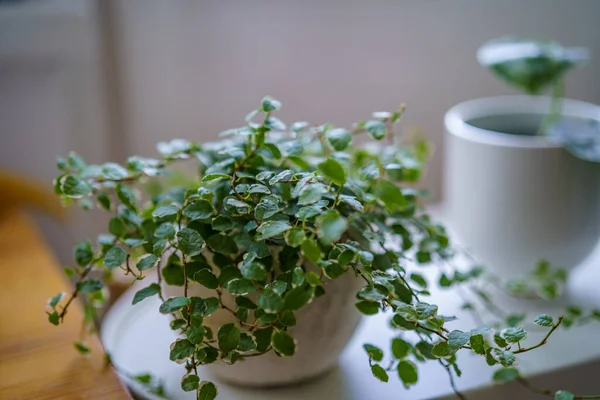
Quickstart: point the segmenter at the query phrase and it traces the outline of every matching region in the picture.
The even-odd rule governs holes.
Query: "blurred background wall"
[[[510,92],[475,60],[476,48],[488,39],[507,34],[529,35],[555,39],[567,45],[589,46],[594,59],[588,66],[574,73],[567,86],[569,96],[600,103],[600,23],[600,1],[594,0],[287,0],[162,1],[116,1],[116,13],[121,39],[120,58],[123,62],[123,83],[128,109],[126,116],[129,149],[135,152],[152,153],[155,140],[176,135],[203,140],[212,139],[219,131],[241,124],[246,112],[256,107],[263,94],[271,94],[282,101],[284,120],[298,118],[346,125],[369,116],[371,111],[395,109],[402,101],[407,103],[406,125],[420,125],[439,148],[428,175],[428,186],[437,191],[440,187],[442,159],[442,117],[445,110],[459,101]]]
[[[92,162],[100,162],[113,155],[109,128],[110,116],[107,112],[106,86],[109,79],[105,72],[103,44],[97,0],[0,0],[0,171],[8,171],[20,174],[52,190],[52,180],[57,174],[55,160],[58,155],[65,156],[71,148],[86,157]],[[102,216],[74,210],[66,226],[44,215],[36,215],[36,220],[41,226],[50,244],[59,255],[63,263],[72,262],[71,251],[74,243],[82,238],[93,238],[101,228]]]
[[[45,181],[54,176],[53,158],[73,148],[95,162],[105,159],[122,160],[129,152],[153,156],[156,141],[180,136],[201,141],[215,139],[219,131],[242,124],[245,113],[256,107],[263,95],[270,94],[284,102],[283,120],[299,119],[346,124],[368,117],[371,111],[393,109],[404,101],[408,106],[404,127],[420,126],[437,147],[425,184],[439,196],[442,187],[443,145],[442,119],[445,109],[462,100],[511,92],[477,64],[474,51],[486,40],[502,35],[515,34],[555,39],[567,45],[588,46],[594,59],[584,68],[573,73],[567,83],[568,96],[600,104],[600,23],[600,1],[596,0],[258,0],[46,0],[0,1],[0,167],[20,170]],[[62,244],[56,244],[56,226],[46,228],[63,256],[74,241],[72,229],[63,234]],[[78,232],[90,235],[101,228],[96,222],[77,219]]]

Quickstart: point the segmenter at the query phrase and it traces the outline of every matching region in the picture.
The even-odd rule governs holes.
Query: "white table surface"
[[[371,400],[408,400],[441,398],[453,394],[447,374],[437,362],[418,363],[419,383],[407,391],[392,373],[388,383],[379,382],[372,376],[362,344],[367,342],[388,349],[391,337],[398,332],[389,328],[390,315],[379,315],[365,318],[340,359],[339,367],[321,379],[287,388],[262,390],[233,387],[215,381],[219,388],[218,400]],[[184,372],[184,367],[168,360],[169,345],[177,336],[169,327],[169,317],[158,313],[158,298],[147,299],[135,306],[130,306],[133,295],[139,288],[133,287],[121,297],[107,314],[103,324],[101,338],[116,364],[122,369],[132,373],[150,372],[162,379],[169,397],[173,399],[194,399],[194,393],[185,393],[180,390],[180,379]],[[586,365],[586,375],[595,377],[600,389],[600,345],[585,345],[591,338],[600,339],[600,323],[591,323],[584,326],[557,330],[543,348],[518,356],[519,365],[527,376],[537,376],[592,362],[593,368]],[[565,304],[576,304],[586,308],[600,307],[600,246],[587,262],[572,272],[568,284],[566,298],[554,304],[539,304],[502,298],[498,304],[508,309],[525,311],[532,317],[542,312],[557,316]],[[493,368],[489,368],[482,357],[459,352],[459,364],[464,374],[456,381],[459,389],[468,392],[478,388],[476,399],[492,398],[492,389],[496,395],[502,388],[493,385],[491,378]],[[440,306],[439,314],[456,316],[460,319],[448,325],[453,329],[469,329],[475,326],[470,314],[460,309],[463,302],[452,290],[434,290],[429,301]],[[534,327],[523,345],[537,344],[547,330],[543,327],[536,332]],[[424,275],[435,276],[435,268],[423,268]],[[199,375],[211,379],[205,368],[199,368]],[[568,383],[576,386],[562,389],[579,390],[573,377]],[[522,399],[533,399],[530,392],[524,391]]]

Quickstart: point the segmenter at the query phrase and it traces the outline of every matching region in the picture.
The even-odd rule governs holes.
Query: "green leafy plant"
[[[480,47],[477,56],[480,63],[505,82],[526,94],[537,95],[551,91],[551,102],[549,112],[540,127],[538,135],[547,135],[549,139],[563,146],[575,156],[588,161],[600,162],[600,121],[594,120],[571,120],[561,119],[562,100],[564,95],[564,79],[567,73],[575,67],[583,64],[590,58],[586,48],[566,48],[555,42],[516,37],[504,37],[489,41]]]
[[[171,345],[170,360],[183,364],[181,389],[196,392],[199,399],[215,399],[218,388],[198,375],[198,366],[217,362],[236,363],[271,352],[282,357],[293,356],[297,345],[288,328],[296,323],[295,314],[318,296],[327,296],[328,282],[348,274],[365,283],[356,295],[356,309],[367,316],[388,311],[397,334],[386,351],[370,344],[363,345],[374,377],[386,383],[393,372],[407,388],[419,382],[419,362],[439,362],[452,378],[461,374],[455,353],[463,350],[485,358],[489,365],[502,367],[493,374],[497,381],[518,380],[527,384],[516,368],[517,356],[541,347],[564,319],[541,315],[534,320],[547,331],[541,340],[525,346],[528,334],[518,323],[481,326],[463,332],[447,326],[456,318],[440,314],[438,305],[428,303],[430,281],[419,272],[422,266],[451,262],[455,256],[445,229],[423,211],[421,201],[424,193],[415,187],[430,153],[424,140],[395,145],[394,124],[400,121],[404,108],[391,112],[378,112],[348,130],[327,124],[316,126],[303,122],[293,123],[290,128],[272,114],[282,106],[278,101],[266,96],[258,109],[249,114],[243,127],[224,132],[220,142],[199,144],[179,139],[157,145],[162,159],[131,157],[124,166],[113,163],[89,165],[74,153],[57,163],[62,173],[55,179],[55,191],[68,204],[78,204],[87,209],[98,206],[112,214],[106,234],[100,236],[96,243],[80,242],[75,249],[76,266],[67,272],[76,279],[75,291],[65,299],[62,294],[52,298],[48,305],[48,319],[53,325],[60,325],[75,297],[86,297],[91,305],[101,301],[103,282],[89,276],[92,270],[100,270],[107,274],[119,270],[136,281],[155,271],[158,280],[139,290],[132,299],[135,304],[157,295],[161,300],[160,313],[172,315],[171,328],[182,335]],[[196,162],[199,173],[196,179],[180,180],[183,185],[160,190],[154,185],[151,196],[140,190],[140,183],[160,179],[182,160]],[[442,287],[459,287],[481,277],[481,267],[466,271],[440,271],[439,282]],[[236,319],[212,330],[204,321],[219,309],[231,313]],[[364,135],[389,142],[369,150],[354,146],[355,136]],[[184,296],[163,298],[163,284],[182,286]],[[214,296],[202,298],[190,295],[189,287],[200,285],[214,291]],[[145,374],[133,378],[142,383],[151,383],[153,392],[163,393],[156,380]],[[237,309],[225,305],[221,299],[225,293],[235,296]],[[315,270],[306,269],[306,262],[314,264]],[[556,392],[556,398],[565,398],[564,392]],[[95,308],[90,307],[91,322]]]

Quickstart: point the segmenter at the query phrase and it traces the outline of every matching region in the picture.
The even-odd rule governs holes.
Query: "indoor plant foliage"
[[[98,166],[88,165],[74,154],[58,163],[62,172],[55,182],[55,191],[68,203],[78,203],[87,209],[96,205],[110,212],[109,234],[101,235],[96,245],[84,240],[74,249],[77,266],[66,273],[77,276],[76,290],[66,300],[61,293],[49,300],[49,322],[58,326],[75,297],[86,296],[92,305],[102,300],[103,281],[90,277],[93,269],[109,272],[120,269],[137,281],[153,270],[159,279],[135,293],[134,304],[154,295],[161,298],[160,313],[172,315],[171,327],[182,335],[171,345],[170,360],[183,364],[181,389],[196,392],[199,399],[215,399],[217,387],[197,374],[199,365],[217,363],[235,364],[270,352],[285,358],[311,343],[297,343],[292,334],[297,313],[319,296],[328,296],[328,283],[348,274],[363,282],[356,296],[356,309],[367,316],[388,310],[398,334],[393,340],[384,365],[384,350],[365,343],[365,348],[374,377],[387,383],[391,371],[408,387],[418,382],[418,363],[430,361],[441,363],[451,375],[461,375],[455,354],[464,350],[484,357],[490,366],[498,366],[493,378],[500,381],[523,380],[516,368],[516,356],[542,346],[563,320],[540,314],[534,322],[548,330],[541,339],[525,347],[526,331],[518,326],[481,326],[465,332],[446,327],[454,318],[438,314],[438,305],[426,303],[428,282],[418,271],[419,266],[454,257],[444,228],[434,222],[420,209],[421,192],[411,185],[417,181],[428,155],[425,142],[395,147],[393,128],[403,111],[373,113],[373,119],[356,124],[350,131],[329,125],[313,126],[300,121],[289,128],[271,114],[280,108],[280,102],[268,97],[247,118],[245,127],[224,132],[221,142],[202,144],[179,140],[158,144],[162,159],[131,157],[125,166],[109,163]],[[136,184],[168,173],[168,167],[184,159],[198,163],[199,179],[149,197]],[[468,281],[482,273],[478,267],[469,271],[440,275],[440,284],[446,287]],[[353,146],[354,137],[363,133],[388,142],[371,150]],[[210,317],[218,310],[226,310],[235,320],[211,329]],[[163,296],[164,284],[180,286],[183,295],[169,298]],[[200,297],[190,294],[196,284],[213,291],[214,296]],[[571,392],[558,391],[555,398],[573,399]],[[235,297],[235,308],[224,304],[224,296]],[[149,375],[135,377],[140,382],[153,383]],[[87,306],[89,320],[94,320],[93,306]],[[88,351],[83,343],[76,344],[79,351]]]
[[[567,73],[572,69],[583,64],[589,60],[589,51],[585,48],[567,48],[553,41],[514,37],[506,37],[488,41],[478,51],[477,57],[480,63],[491,70],[498,77],[510,85],[528,95],[538,95],[551,91],[551,100],[549,112],[539,128],[538,135],[548,135],[553,142],[560,144],[578,158],[589,161],[600,162],[600,123],[594,120],[586,121],[575,121],[561,120],[561,110],[564,93],[564,80]]]

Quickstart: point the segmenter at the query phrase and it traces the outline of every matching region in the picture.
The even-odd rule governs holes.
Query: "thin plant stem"
[[[564,319],[561,315],[558,319],[557,323],[552,326],[552,327],[543,339],[536,345],[532,346],[528,348],[521,348],[518,350],[513,352],[514,354],[518,354],[527,352],[533,350],[542,346],[546,344],[548,339],[557,328],[559,327],[563,320]]]
[[[447,373],[449,377],[450,384],[452,389],[456,395],[460,400],[467,400],[466,396],[458,390],[457,386],[456,386],[453,374],[450,368],[450,365],[444,364],[440,359],[439,363],[443,366]]]
[[[548,131],[552,124],[556,123],[559,118],[562,107],[562,99],[564,95],[564,81],[562,78],[557,80],[552,89],[552,94],[550,108],[548,115],[544,119],[540,127],[538,134],[541,136],[547,136]]]

